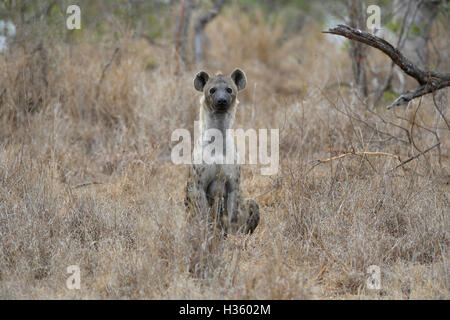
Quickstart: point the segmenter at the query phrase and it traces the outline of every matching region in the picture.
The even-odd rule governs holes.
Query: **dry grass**
[[[199,224],[187,225],[183,201],[187,169],[170,163],[170,133],[176,128],[192,128],[197,115],[197,96],[192,85],[193,67],[176,75],[171,45],[153,46],[122,33],[120,44],[94,44],[87,38],[72,46],[61,43],[36,50],[31,44],[0,56],[0,83],[6,89],[0,99],[0,295],[3,299],[31,298],[244,299],[302,299],[323,298],[402,299],[408,291],[411,298],[449,299],[449,133],[447,129],[436,129],[443,145],[388,175],[384,173],[398,163],[394,158],[378,156],[352,156],[313,167],[311,161],[353,151],[376,151],[392,153],[406,159],[436,142],[436,136],[423,128],[446,128],[442,120],[436,125],[437,114],[430,96],[394,111],[371,110],[349,89],[339,89],[334,84],[349,78],[350,72],[346,54],[311,24],[303,35],[283,41],[281,28],[268,28],[259,16],[247,17],[228,10],[208,26],[207,33],[212,34],[206,69],[229,72],[238,65],[247,72],[249,87],[242,96],[236,124],[246,128],[280,128],[280,173],[272,178],[261,176],[258,166],[245,166],[244,190],[250,197],[259,196],[262,221],[253,235],[221,239],[212,235]],[[365,287],[367,266],[379,265],[382,272],[382,289],[374,291]],[[73,264],[81,266],[81,290],[68,290],[66,268]],[[373,52],[372,65],[386,66],[386,58]]]

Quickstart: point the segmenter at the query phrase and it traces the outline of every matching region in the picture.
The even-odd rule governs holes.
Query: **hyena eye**
[[[209,92],[211,93],[209,94],[214,94],[216,90],[215,88],[211,88]]]
[[[226,90],[230,95],[232,93],[232,89],[231,88],[227,88]]]

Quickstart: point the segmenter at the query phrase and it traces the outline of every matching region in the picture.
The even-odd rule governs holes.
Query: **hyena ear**
[[[243,90],[246,86],[246,76],[243,70],[242,70],[238,68],[232,72],[230,76],[236,85],[238,89],[238,91]]]
[[[203,92],[204,87],[208,81],[210,77],[209,76],[205,71],[201,71],[197,73],[194,80],[194,85],[195,89],[201,92]]]

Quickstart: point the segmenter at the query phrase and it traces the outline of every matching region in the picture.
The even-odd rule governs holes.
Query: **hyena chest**
[[[200,184],[206,193],[208,197],[209,202],[211,203],[215,200],[224,200],[229,192],[236,188],[236,186],[239,181],[239,165],[217,164],[203,164],[197,166],[196,170],[199,175]]]
[[[240,169],[238,164],[239,158],[233,139],[229,136],[224,145],[216,146],[206,138],[204,136],[199,142],[198,140],[194,150],[194,159],[198,157],[203,160],[199,163],[194,165],[194,169],[199,179],[199,183],[205,190],[210,187],[214,189],[225,191],[225,187],[235,182],[240,173]]]

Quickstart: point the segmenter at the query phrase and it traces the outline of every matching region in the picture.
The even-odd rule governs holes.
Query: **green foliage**
[[[304,84],[299,90],[299,94],[300,94],[302,95],[307,93],[308,88],[307,84]]]
[[[310,13],[312,6],[311,1],[303,0],[236,0],[235,2],[242,8],[246,11],[250,11],[256,9],[260,9],[266,14],[276,14],[280,11],[292,9],[296,10],[300,10],[305,13]]]
[[[420,36],[421,32],[421,27],[418,25],[416,24],[412,24],[414,25],[411,25],[409,32],[410,36]]]
[[[390,21],[386,24],[387,28],[396,33],[400,30],[401,25],[401,21],[399,20],[395,20],[397,21]]]
[[[256,16],[257,12],[262,12],[264,16],[264,21],[268,26],[283,25],[286,37],[299,31],[303,26],[309,17],[319,22],[323,20],[324,14],[323,8],[312,1],[300,0],[236,0],[235,3],[251,18]]]
[[[81,38],[83,34],[83,29],[75,29],[70,31],[71,41],[77,43]]]
[[[341,51],[344,52],[348,52],[348,51],[350,47],[350,43],[349,41],[345,41],[342,45],[341,47]]]
[[[397,98],[396,97],[395,93],[389,90],[386,90],[383,94],[383,99],[386,101],[393,101]]]
[[[166,27],[162,20],[163,19],[158,18],[157,14],[151,11],[148,15],[148,29],[147,36],[152,40],[153,40],[162,36],[164,31],[164,27]]]
[[[261,9],[266,12],[270,11],[268,10],[269,8],[265,2],[254,0],[237,0],[238,5],[245,9],[253,9],[257,8]]]
[[[32,38],[61,39],[68,41],[75,41],[82,34],[82,30],[86,29],[93,33],[97,41],[101,41],[106,34],[114,35],[120,29],[126,28],[135,32],[137,36],[143,36],[152,41],[158,38],[171,35],[172,31],[170,6],[161,0],[143,1],[133,2],[121,0],[101,0],[97,1],[85,0],[79,0],[75,2],[67,0],[18,1],[0,0],[0,19],[6,19],[10,20]],[[67,7],[72,4],[77,4],[81,10],[81,30],[70,30],[66,29]]]
[[[101,21],[97,22],[95,25],[96,36],[97,34],[98,39],[101,39],[105,33],[105,26],[103,22]]]
[[[147,57],[144,62],[144,70],[152,70],[157,66],[157,62],[156,62],[155,58],[150,56],[151,57]]]

